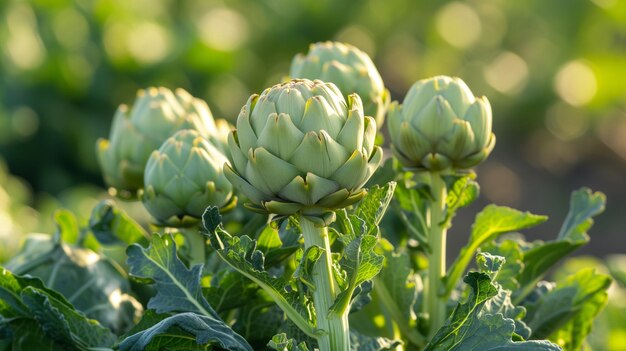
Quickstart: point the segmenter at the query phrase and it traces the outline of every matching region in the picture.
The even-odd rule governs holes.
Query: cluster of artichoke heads
[[[490,105],[486,97],[475,97],[461,79],[441,76],[419,81],[412,86],[401,104],[397,102],[389,103],[390,95],[372,61],[365,53],[350,45],[333,42],[312,44],[307,54],[294,57],[290,71],[291,80],[266,89],[259,95],[254,93],[241,109],[234,130],[226,121],[214,119],[206,103],[181,89],[174,92],[164,88],[152,88],[140,91],[133,107],[120,106],[114,118],[110,139],[98,141],[98,154],[105,180],[121,197],[138,195],[158,224],[180,226],[197,221],[207,206],[216,206],[224,210],[234,206],[236,196],[247,198],[247,207],[255,211],[284,216],[298,214],[326,225],[334,219],[334,210],[352,205],[365,195],[364,186],[383,160],[383,149],[375,144],[376,134],[386,121],[393,154],[405,168],[435,172],[446,172],[473,167],[483,161],[493,149],[495,137],[491,130],[492,118]]]
[[[231,129],[227,121],[221,119],[215,120],[206,102],[191,95],[181,88],[173,92],[165,87],[140,90],[133,106],[121,105],[115,114],[109,139],[100,139],[97,144],[97,153],[105,181],[120,198],[131,199],[139,197],[159,225],[178,225],[189,223],[200,217],[207,206],[212,205],[226,209],[233,206],[235,200],[232,189],[223,172],[223,164],[227,161],[227,136]]]

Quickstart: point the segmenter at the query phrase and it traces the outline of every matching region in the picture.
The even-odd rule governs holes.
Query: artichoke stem
[[[444,284],[444,280],[446,272],[446,241],[447,229],[445,226],[447,189],[444,181],[439,172],[431,172],[431,189],[432,199],[429,205],[428,240],[431,250],[428,267],[427,309],[430,321],[429,335],[431,339],[444,323],[446,319],[446,299],[445,294],[440,293],[445,289]]]
[[[339,292],[333,275],[332,266],[332,260],[327,227],[315,227],[314,223],[300,215],[300,224],[303,233],[305,249],[313,246],[317,246],[323,249],[324,253],[314,265],[312,271],[312,278],[315,288],[313,292],[313,298],[315,309],[317,329],[324,330],[317,339],[318,345],[320,351],[346,351],[350,350],[350,346],[348,316],[349,308],[340,315],[334,312],[330,312],[330,308],[333,304],[337,295]]]

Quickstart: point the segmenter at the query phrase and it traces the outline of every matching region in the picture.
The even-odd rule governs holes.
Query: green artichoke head
[[[251,208],[258,211],[280,215],[303,214],[314,220],[321,220],[325,223],[332,221],[335,209],[343,208],[358,201],[366,193],[362,187],[382,161],[382,150],[374,144],[376,129],[373,118],[364,116],[362,104],[358,94],[349,95],[347,102],[334,84],[303,79],[277,85],[267,89],[260,95],[252,95],[242,108],[237,120],[237,129],[230,134],[229,143],[233,165],[225,165],[225,174],[232,184],[252,202]]]
[[[229,128],[226,122],[222,121],[216,123],[208,107],[205,102],[192,96],[181,88],[174,92],[164,87],[140,90],[133,106],[121,105],[118,109],[114,117],[109,139],[100,139],[97,144],[97,154],[105,182],[111,187],[117,190],[118,195],[124,197],[132,197],[143,185],[143,174],[146,163],[152,152],[157,149],[170,136],[180,129],[194,129],[207,138],[211,139],[224,150]]]
[[[194,130],[181,130],[166,140],[160,148],[152,153],[147,163],[144,175],[144,190],[139,192],[141,200],[148,211],[156,220],[158,224],[178,227],[196,223],[208,206],[216,206],[222,209],[228,209],[235,204],[231,185],[224,175],[222,166],[229,162],[217,147]]]
[[[495,136],[492,132],[492,111],[487,97],[475,97],[465,83],[457,77],[438,76],[416,82],[410,89],[401,105],[396,102],[391,104],[387,119],[392,151],[396,157],[405,167],[435,171],[441,171],[447,169],[465,169],[475,166],[487,158],[495,144]]]
[[[384,86],[383,81],[376,67],[368,55],[354,46],[338,42],[327,41],[311,44],[307,55],[299,54],[293,58],[290,70],[290,77],[295,78],[317,79],[335,84],[346,97],[350,94],[355,93],[359,95],[363,102],[365,115],[371,116],[375,119],[378,130],[383,125],[386,111],[390,101],[389,91]]]

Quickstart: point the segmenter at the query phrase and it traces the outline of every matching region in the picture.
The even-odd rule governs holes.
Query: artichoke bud
[[[489,155],[495,144],[495,136],[492,132],[492,113],[487,97],[475,97],[461,79],[443,76],[417,81],[410,89],[401,105],[395,102],[390,107],[387,121],[394,155],[405,167],[438,171],[449,169],[463,169],[472,167],[483,161]]]
[[[390,96],[377,69],[369,56],[354,46],[338,42],[327,41],[310,44],[309,52],[305,55],[301,54],[296,55],[292,61],[290,72],[290,77],[295,78],[317,79],[335,84],[345,97],[352,93],[358,94],[363,100],[364,114],[374,118],[378,129],[382,127],[388,105],[390,101]]]
[[[376,131],[374,119],[364,116],[361,100],[357,94],[350,95],[347,101],[332,83],[302,79],[280,84],[267,89],[259,96],[254,94],[242,108],[237,121],[237,130],[231,133],[228,140],[233,164],[225,166],[224,172],[233,185],[251,201],[250,208],[259,212],[280,215],[301,214],[325,224],[333,219],[333,210],[348,206],[358,201],[365,193],[363,186],[371,176],[382,160],[382,149],[374,145]]]
[[[166,140],[160,148],[152,153],[147,163],[144,176],[145,189],[139,192],[141,200],[148,211],[156,220],[158,224],[180,227],[196,223],[208,206],[217,206],[223,211],[231,208],[234,203],[232,186],[223,174],[223,165],[228,164],[228,160],[217,147],[194,130],[181,130]]]
[[[215,121],[208,107],[205,102],[192,96],[183,89],[178,89],[174,92],[168,89],[162,87],[140,90],[133,106],[121,105],[118,109],[114,117],[109,139],[100,139],[97,144],[97,154],[105,182],[116,191],[118,196],[132,198],[138,190],[143,187],[143,175],[146,163],[152,152],[160,147],[164,141],[178,130],[187,129],[193,129],[212,142],[224,152],[227,148],[227,138],[230,128],[226,122],[222,120]]]

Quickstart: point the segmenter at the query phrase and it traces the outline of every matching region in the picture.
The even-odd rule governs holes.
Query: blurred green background
[[[592,241],[580,252],[600,257],[626,251],[626,204],[626,0],[437,1],[391,0],[352,1],[348,0],[271,0],[267,1],[145,0],[72,1],[66,0],[2,0],[0,10],[0,261],[13,253],[21,234],[33,231],[54,231],[49,213],[61,205],[86,216],[97,200],[105,195],[94,152],[96,138],[107,136],[113,113],[120,103],[132,103],[137,89],[149,86],[182,87],[208,102],[215,116],[233,120],[249,95],[284,79],[294,54],[307,51],[309,42],[331,39],[352,43],[371,55],[394,99],[400,99],[415,80],[440,74],[462,77],[477,95],[487,95],[494,110],[494,127],[498,140],[494,153],[477,171],[482,188],[480,201],[460,214],[450,235],[452,258],[467,237],[468,227],[476,212],[489,201],[551,216],[553,220],[529,234],[529,238],[553,238],[566,212],[570,192],[584,185],[608,194],[608,208],[591,231]]]

